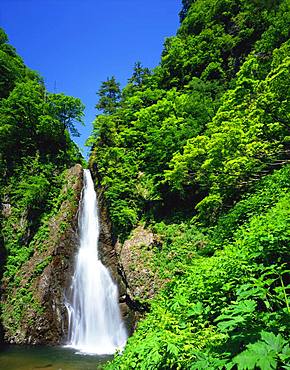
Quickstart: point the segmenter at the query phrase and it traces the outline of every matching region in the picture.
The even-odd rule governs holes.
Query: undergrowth
[[[105,368],[110,369],[190,369],[194,370],[215,369],[289,369],[290,354],[289,339],[290,300],[289,269],[290,254],[289,249],[290,232],[289,228],[290,216],[289,165],[263,179],[226,214],[222,215],[215,226],[209,229],[197,224],[194,218],[187,223],[173,224],[158,223],[151,226],[163,239],[162,248],[155,251],[155,263],[162,277],[168,281],[165,287],[152,302],[150,311],[129,340],[122,356],[116,355],[114,361]]]

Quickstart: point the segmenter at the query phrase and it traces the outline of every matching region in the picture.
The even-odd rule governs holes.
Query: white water
[[[80,207],[78,220],[80,237],[80,243],[79,250],[76,257],[74,273],[66,304],[68,312],[69,323],[68,332],[68,346],[72,347],[84,353],[105,354],[112,354],[118,349],[122,350],[125,345],[127,338],[127,333],[121,318],[118,303],[118,291],[117,287],[114,283],[107,268],[103,265],[98,256],[98,245],[100,225],[99,226],[98,208],[95,190],[91,175],[89,170],[84,170],[84,185]]]

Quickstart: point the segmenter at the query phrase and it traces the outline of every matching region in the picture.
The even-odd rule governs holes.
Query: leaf
[[[280,334],[276,335],[270,332],[261,331],[261,340],[254,343],[248,345],[246,350],[235,356],[232,363],[237,365],[239,370],[250,369],[255,369],[256,366],[263,370],[267,370],[276,369],[278,357],[283,361],[288,360],[290,356],[290,352],[288,344],[285,347],[286,341]]]
[[[286,342],[279,333],[276,337],[273,333],[269,332],[262,331],[261,334],[261,339],[272,349],[277,353],[282,351],[283,346],[287,343]]]
[[[219,322],[217,326],[223,331],[232,330],[240,324],[244,323],[249,316],[255,311],[256,306],[256,302],[252,300],[244,300],[239,302],[235,302],[219,316],[214,320]]]
[[[203,304],[201,302],[197,302],[196,304],[190,306],[190,309],[188,310],[187,317],[189,317],[197,315],[201,315],[203,312]]]
[[[245,351],[234,357],[233,362],[233,364],[236,364],[238,368],[238,370],[243,370],[254,369],[255,367],[256,361],[256,357],[249,351]]]
[[[261,287],[262,286],[256,286],[256,287],[250,284],[246,284],[242,286],[241,286],[239,290],[237,292],[238,297],[244,299],[252,298],[255,297],[259,297],[264,298],[266,295],[266,289]]]
[[[172,343],[169,342],[167,345],[167,348],[168,352],[174,355],[178,355],[179,350],[177,346],[176,346]]]
[[[253,344],[248,345],[248,349],[244,351],[238,355],[234,358],[234,363],[237,364],[239,370],[250,369],[255,369],[256,366],[260,366],[260,368],[264,370],[268,370],[275,369],[277,362],[275,358],[275,352],[270,349],[270,352],[268,346],[260,341]]]
[[[224,321],[219,323],[218,326],[221,331],[225,331],[232,330],[237,327],[237,326],[245,321],[243,317],[237,317],[237,318],[230,320]]]
[[[278,356],[280,357],[282,361],[290,360],[290,348],[288,343],[282,350],[282,353]]]
[[[268,355],[267,357],[262,357],[257,361],[257,365],[260,366],[261,369],[266,370],[276,369],[277,365],[277,363],[276,359],[269,354]]]

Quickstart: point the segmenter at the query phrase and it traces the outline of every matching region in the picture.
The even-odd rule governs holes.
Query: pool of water
[[[91,370],[102,369],[102,364],[112,359],[112,356],[107,356],[87,355],[76,353],[74,349],[59,347],[35,346],[22,346],[10,345],[8,346],[0,347],[0,369],[3,370]]]

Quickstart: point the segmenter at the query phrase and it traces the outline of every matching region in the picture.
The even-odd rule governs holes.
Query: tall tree
[[[150,71],[149,68],[143,67],[140,61],[139,61],[135,63],[133,72],[132,77],[127,81],[137,86],[139,86],[143,84],[146,77],[150,75]]]
[[[106,81],[102,82],[101,86],[97,94],[99,96],[99,100],[97,104],[96,103],[96,108],[103,111],[103,113],[107,114],[111,114],[115,112],[119,105],[121,96],[120,83],[117,82],[114,76],[113,75],[110,79],[109,76]]]

